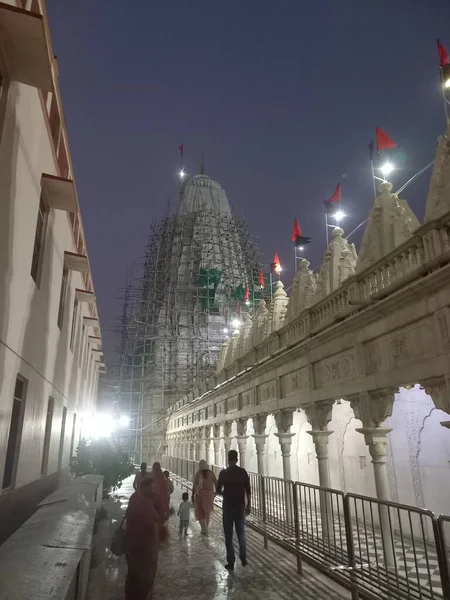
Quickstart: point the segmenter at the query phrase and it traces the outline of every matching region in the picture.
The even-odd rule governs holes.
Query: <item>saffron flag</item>
[[[181,159],[183,159],[184,155],[184,144],[182,143],[178,148],[180,152]]]
[[[260,268],[259,271],[258,282],[261,289],[264,289],[264,276],[262,268]]]
[[[441,43],[438,38],[437,43],[438,50],[440,62],[440,67],[442,68],[446,65],[450,65],[450,58],[446,49]]]
[[[391,137],[378,127],[376,127],[376,138],[377,150],[378,152],[383,150],[395,148],[396,144]]]
[[[272,265],[272,271],[273,271],[279,275],[281,271],[281,267],[280,260],[277,253],[275,253],[275,254]]]
[[[341,202],[341,196],[342,188],[341,183],[339,183],[335,191],[331,197],[327,200],[326,199],[325,204],[336,204]]]
[[[298,237],[301,237],[302,233],[299,223],[297,218],[295,218],[293,230],[292,235],[292,242],[295,242]]]
[[[244,301],[246,302],[249,302],[249,290],[247,286],[245,289],[244,297]]]

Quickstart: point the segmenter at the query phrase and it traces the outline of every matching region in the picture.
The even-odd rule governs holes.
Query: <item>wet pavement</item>
[[[208,538],[201,535],[199,526],[192,513],[188,537],[180,537],[178,531],[178,517],[172,516],[169,521],[169,539],[161,547],[159,558],[158,571],[152,600],[226,600],[235,598],[241,600],[275,600],[309,599],[314,600],[350,598],[350,594],[304,563],[302,575],[297,575],[295,558],[271,543],[268,549],[264,549],[263,540],[259,534],[247,528],[247,540],[248,566],[243,568],[237,560],[235,574],[229,574],[225,569],[225,551],[221,521],[221,510],[215,507]],[[123,590],[126,574],[125,557],[116,557],[107,552],[106,579],[103,600],[124,600]],[[119,519],[123,517],[132,489],[133,478],[129,478],[107,504],[110,520],[110,536],[117,527]],[[172,499],[172,504],[177,510],[181,497],[182,489],[176,486]]]

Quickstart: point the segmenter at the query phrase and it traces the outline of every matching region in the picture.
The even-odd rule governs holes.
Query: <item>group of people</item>
[[[145,462],[141,464],[140,472],[136,475],[133,486],[136,491],[131,497],[126,515],[126,555],[128,571],[125,587],[126,600],[151,600],[160,544],[167,538],[168,533],[167,522],[172,510],[170,506],[170,496],[175,490],[168,471],[163,472],[160,463],[156,462],[149,473]],[[231,450],[228,454],[228,469],[222,470],[217,479],[205,460],[200,461],[198,470],[194,478],[191,504],[188,493],[184,493],[178,511],[180,536],[188,534],[190,511],[194,508],[196,518],[199,522],[202,535],[208,536],[210,520],[216,494],[223,496],[223,525],[227,557],[226,570],[234,571],[235,555],[233,540],[233,529],[236,530],[239,547],[239,557],[243,566],[247,566],[245,532],[245,516],[250,515],[251,499],[250,480],[247,472],[237,465],[238,460],[237,451]]]

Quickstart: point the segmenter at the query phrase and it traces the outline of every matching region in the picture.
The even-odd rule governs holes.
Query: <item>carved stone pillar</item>
[[[217,466],[223,466],[222,463],[220,455],[220,444],[221,438],[220,425],[216,424],[213,427],[213,434],[214,456],[214,464]]]
[[[328,447],[328,439],[332,432],[327,427],[332,417],[332,412],[333,400],[316,403],[303,408],[306,414],[308,421],[312,425],[312,430],[306,433],[312,436],[318,461],[319,479],[319,486],[331,488],[330,479]]]
[[[193,428],[189,433],[189,454],[188,458],[193,461],[195,460],[196,448],[196,436],[195,431]]]
[[[202,458],[204,458],[209,464],[210,460],[210,443],[211,439],[210,435],[211,431],[210,430],[210,426],[204,426],[203,429],[203,443],[202,454],[203,454]]]
[[[282,455],[283,465],[283,477],[285,481],[284,487],[285,489],[285,500],[286,520],[291,524],[293,520],[293,495],[292,497],[293,490],[291,482],[292,478],[291,473],[291,453],[292,439],[295,434],[290,432],[293,421],[293,410],[287,410],[277,413],[275,416],[276,423],[278,430],[277,436],[279,440]]]
[[[253,424],[255,433],[252,435],[255,441],[257,457],[258,474],[263,475],[265,474],[264,462],[264,458],[266,442],[268,436],[265,432],[266,430],[267,414],[259,414],[253,418]]]
[[[328,401],[315,403],[304,408],[308,420],[313,430],[306,432],[312,436],[318,461],[319,481],[320,486],[326,488],[331,488],[329,461],[329,456],[328,447],[329,437],[333,432],[328,430],[328,424],[331,420],[332,416],[333,399]],[[325,491],[319,491],[322,528],[322,533],[324,538],[329,538],[333,530],[333,512],[330,494]]]
[[[232,438],[231,434],[232,430],[232,422],[228,421],[223,424],[223,436],[225,448],[225,454],[226,454],[225,458],[227,462],[227,454],[228,452],[231,448],[231,442]]]
[[[362,392],[348,398],[356,417],[363,422],[363,427],[355,430],[363,434],[371,456],[373,465],[376,493],[378,499],[385,501],[391,500],[388,475],[386,466],[387,456],[387,436],[393,429],[382,426],[384,422],[392,413],[395,394],[395,389],[382,389],[371,392]],[[386,564],[390,566],[394,565],[394,557],[389,516],[387,507],[381,506],[380,512],[383,534],[383,545]]]
[[[295,434],[290,432],[293,421],[293,410],[287,410],[285,411],[281,411],[275,415],[275,419],[278,431],[275,435],[278,437],[280,445],[283,461],[283,478],[287,480],[291,480],[291,451],[292,439]]]
[[[237,440],[239,452],[239,463],[242,468],[246,468],[246,445],[248,437],[246,434],[247,428],[247,419],[239,419],[236,421],[237,427]]]

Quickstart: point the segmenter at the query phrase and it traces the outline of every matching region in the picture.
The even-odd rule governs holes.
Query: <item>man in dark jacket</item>
[[[230,571],[234,570],[235,556],[233,541],[233,527],[235,527],[239,545],[239,556],[243,566],[247,566],[246,551],[245,528],[245,516],[250,514],[251,502],[251,493],[249,476],[246,470],[237,466],[238,456],[235,450],[228,451],[228,468],[221,471],[217,485],[217,494],[223,496],[223,525],[227,557],[227,563],[225,568]]]

